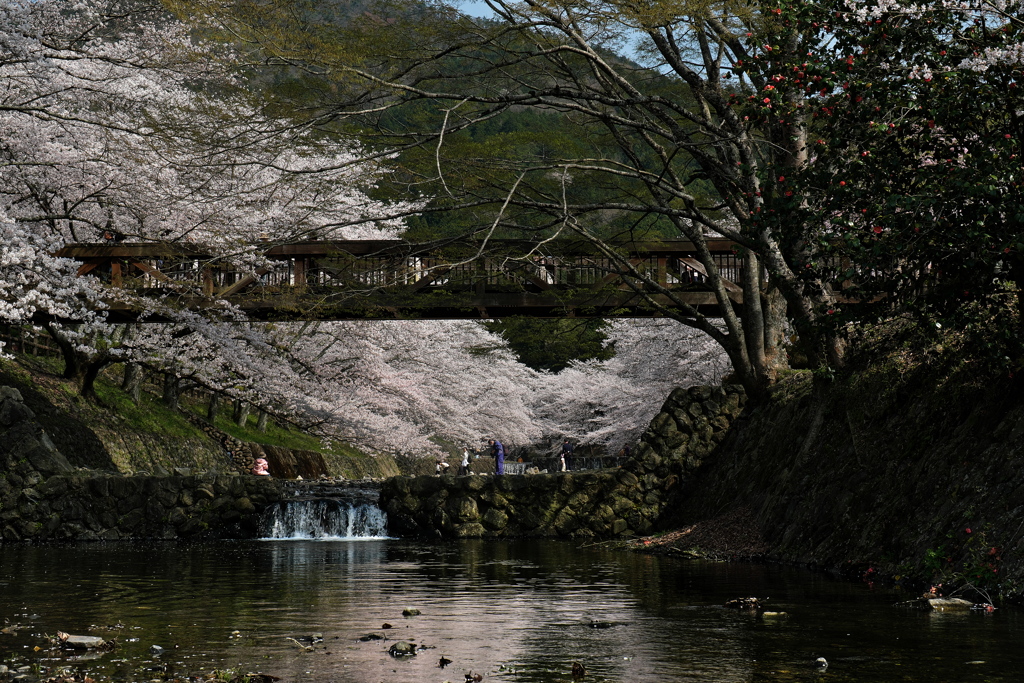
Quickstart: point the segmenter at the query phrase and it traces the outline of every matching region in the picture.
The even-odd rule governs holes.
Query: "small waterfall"
[[[387,515],[375,505],[370,503],[357,503],[327,499],[291,500],[281,502],[264,512],[261,537],[265,539],[327,540],[380,539],[387,538]]]

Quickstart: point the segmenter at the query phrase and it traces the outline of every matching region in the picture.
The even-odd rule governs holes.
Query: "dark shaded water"
[[[63,547],[0,546],[0,619],[22,626],[13,634],[0,634],[0,660],[73,666],[103,680],[155,680],[167,675],[180,677],[229,668],[275,675],[286,681],[381,683],[463,681],[467,672],[483,673],[486,681],[533,682],[569,681],[573,661],[585,664],[588,682],[707,681],[1024,681],[1024,623],[1019,612],[1007,608],[994,613],[932,614],[892,606],[908,596],[786,567],[699,562],[646,556],[560,542],[467,542],[437,545],[391,540],[364,541],[270,541],[188,546],[174,545],[94,544]],[[34,647],[57,631],[117,638],[118,648],[93,660],[70,660]],[[790,614],[780,621],[721,608],[728,599],[750,595],[766,599],[770,609]],[[386,648],[400,638],[428,647],[415,657],[393,659]],[[319,632],[325,639],[306,652],[292,641]],[[815,671],[809,663],[820,655],[830,662],[826,672]],[[359,641],[367,633],[387,634],[389,641]],[[147,654],[152,644],[167,648],[159,658]],[[408,619],[401,614],[407,605],[423,613]],[[437,667],[442,655],[454,662],[444,670]],[[591,621],[613,622],[609,628],[592,628]]]

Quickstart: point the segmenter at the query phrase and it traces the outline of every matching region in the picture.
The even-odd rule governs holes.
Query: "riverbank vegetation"
[[[683,495],[672,503],[661,527],[674,533],[650,539],[645,548],[724,557],[741,557],[804,564],[863,581],[899,581],[916,590],[936,586],[939,592],[963,591],[977,603],[984,595],[1019,601],[1024,592],[1020,493],[1024,488],[1018,464],[1024,443],[1024,407],[1021,375],[980,363],[969,336],[957,331],[925,331],[912,320],[862,328],[845,370],[828,379],[810,370],[787,373],[773,389],[773,400],[736,423],[721,449],[726,455],[709,462]]]

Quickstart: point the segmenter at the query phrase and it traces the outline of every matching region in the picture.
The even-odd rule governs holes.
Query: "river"
[[[381,683],[464,681],[466,674],[482,673],[484,681],[539,682],[570,681],[573,662],[585,666],[587,682],[710,681],[1020,681],[1024,675],[1024,622],[1016,609],[1000,609],[993,613],[931,613],[893,606],[910,596],[895,590],[842,581],[798,568],[674,559],[557,541],[427,543],[382,539],[356,540],[272,540],[210,544],[132,543],[55,546],[0,545],[0,616],[8,632],[0,634],[0,661],[9,666],[70,667],[99,681],[151,681],[227,671],[259,672],[290,681]],[[46,637],[59,631],[116,639],[116,650],[77,659],[49,649]],[[722,607],[727,600],[756,595],[769,610],[789,615],[773,618]],[[387,649],[400,639],[424,648],[411,657],[391,658]],[[820,656],[829,663],[823,671],[812,664]],[[419,609],[419,616],[402,616],[406,607]],[[360,640],[373,633],[387,640]],[[439,669],[442,656],[453,663]]]

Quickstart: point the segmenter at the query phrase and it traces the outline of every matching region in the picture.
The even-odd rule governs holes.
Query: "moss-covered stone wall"
[[[445,537],[511,537],[515,536],[596,537],[602,538],[625,537],[649,533],[664,514],[666,503],[724,438],[733,419],[741,413],[745,396],[738,385],[717,388],[701,387],[674,390],[641,439],[633,459],[616,470],[497,476],[493,475],[396,477],[386,481],[381,492],[381,505],[388,515],[390,533],[406,536]]]
[[[74,464],[57,446],[48,429],[16,388],[0,385],[0,541],[90,540],[252,537],[263,509],[282,498],[282,479],[245,475],[226,452],[217,455],[210,470],[192,467],[197,461],[183,457],[170,462],[156,456],[168,454],[167,443],[152,456],[152,472],[128,477],[118,471],[108,452],[102,450],[102,442],[87,444],[88,450],[107,466],[101,470]],[[327,456],[316,452],[267,447],[275,468],[287,474],[332,475],[335,471],[350,479],[377,478],[398,472],[394,459],[365,457],[339,462],[340,456]],[[74,452],[75,444],[63,438],[64,448]],[[265,452],[253,443],[248,454]]]
[[[84,541],[138,539],[241,538],[255,536],[262,509],[281,498],[279,483],[269,478],[237,475],[202,475],[140,476],[101,475],[93,473],[71,473],[54,475],[33,484],[32,479],[9,473],[0,479],[0,541]]]

